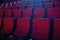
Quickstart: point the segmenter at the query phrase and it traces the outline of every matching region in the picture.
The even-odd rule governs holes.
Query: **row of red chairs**
[[[54,2],[60,2],[60,0],[51,0]]]
[[[22,17],[29,18],[31,17],[34,11],[34,18],[44,18],[44,17],[47,17],[47,18],[60,18],[60,9],[59,8],[49,8],[49,9],[45,9],[46,8],[36,9],[33,11],[32,9],[24,9],[24,10],[5,10],[5,11],[0,10],[0,17],[15,17],[15,18],[21,17],[22,16]],[[33,12],[32,11],[33,11]]]
[[[6,8],[7,9],[11,9],[11,8],[15,10],[16,9],[24,9],[26,5],[26,8],[33,8],[34,5],[36,9],[37,8],[50,8],[59,7],[60,9],[60,4],[59,6],[60,2],[55,2],[57,3],[50,2],[52,3],[43,3],[45,4],[41,3],[36,3],[35,5],[33,4],[23,4],[25,5],[19,4],[20,5],[9,3],[11,4],[7,3],[5,4],[4,2],[1,6],[2,9]],[[44,5],[44,6],[43,7],[43,5]]]
[[[30,27],[30,18],[17,18],[17,19],[14,19],[14,18],[3,18],[4,19],[0,18],[0,29],[2,27],[2,29],[0,30],[0,33],[2,33],[2,34],[7,34],[10,33],[13,30],[14,27],[13,26],[14,26],[14,20],[16,20],[16,29],[15,29],[15,32],[13,34],[18,36],[27,36],[28,33],[28,31]],[[50,24],[51,24],[50,19],[47,18],[34,18],[34,20],[31,21],[33,22],[33,27],[32,26],[33,30],[32,30],[32,34],[31,35],[32,38],[35,38],[36,40],[47,40],[49,36],[49,32],[50,32],[49,30],[50,30],[50,28],[51,27]],[[60,30],[60,19],[55,19],[53,23],[54,26],[51,26],[55,28],[52,30],[53,31],[53,35],[51,34],[53,36],[53,40],[60,40],[60,31],[59,31]],[[2,25],[2,20],[3,20],[3,26],[1,26]],[[54,31],[53,30],[54,30]],[[10,37],[11,37],[11,36]],[[12,37],[13,37],[13,36]]]

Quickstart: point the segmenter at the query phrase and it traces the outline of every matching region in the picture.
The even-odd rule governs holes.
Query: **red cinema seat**
[[[60,19],[55,19],[54,22],[54,29],[53,40],[60,40]]]
[[[4,11],[2,10],[0,10],[0,16],[1,18],[4,14]]]
[[[45,8],[53,8],[53,3],[45,3]]]
[[[11,17],[12,15],[12,10],[11,9],[9,10],[8,8],[5,12],[5,17]]]
[[[54,2],[59,2],[59,0],[51,0]]]
[[[48,11],[48,17],[51,18],[59,18],[60,16],[60,9],[58,8],[50,8],[46,11]]]
[[[35,18],[33,22],[33,29],[32,34],[32,38],[34,38],[38,40],[47,40],[48,38],[49,33],[50,23],[48,18],[44,19],[45,18]]]
[[[17,6],[21,9],[24,9],[24,5],[19,5]]]
[[[55,6],[60,8],[60,2],[57,2],[56,1]]]
[[[11,9],[11,5],[7,5],[9,6],[6,8],[10,10]]]
[[[3,29],[2,27],[1,33],[6,34],[10,33],[12,31],[14,23],[12,18],[4,18],[4,22]]]
[[[33,8],[33,4],[29,4],[28,3],[27,8],[31,8],[32,9]]]
[[[20,17],[21,15],[21,10],[14,10],[14,17]]]
[[[36,8],[42,8],[42,3],[36,3],[35,9]]]
[[[17,27],[15,33],[16,36],[26,36],[28,32],[30,25],[30,19],[26,18],[22,18],[20,19],[21,18],[17,19]]]
[[[24,9],[23,12],[23,17],[30,18],[32,14],[32,9]]]
[[[44,17],[44,13],[45,13],[44,9],[35,9],[34,12],[34,17],[37,18],[43,18]]]
[[[15,11],[17,9],[17,5],[13,4],[12,7]]]

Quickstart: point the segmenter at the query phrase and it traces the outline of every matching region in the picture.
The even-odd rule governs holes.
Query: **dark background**
[[[2,1],[4,0],[0,0],[0,3],[4,2]]]

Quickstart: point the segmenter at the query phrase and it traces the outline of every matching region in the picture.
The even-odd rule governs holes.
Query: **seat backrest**
[[[27,6],[27,8],[31,8],[32,9],[33,8],[33,4],[29,4],[25,6]]]
[[[45,3],[45,8],[53,8],[53,2],[49,3]]]
[[[60,40],[60,19],[55,19],[54,22],[54,29],[53,40]]]
[[[33,27],[32,38],[39,39],[40,40],[44,40],[48,39],[48,36],[50,27],[50,23],[48,18],[44,19],[46,18],[35,18],[33,22]]]
[[[20,17],[21,15],[21,10],[17,10],[19,9],[15,10],[14,11],[13,15],[15,16],[12,17]]]
[[[10,9],[11,10],[8,9],[6,10],[5,11],[5,17],[11,17],[12,15],[12,10]]]
[[[12,18],[4,18],[3,21],[4,19],[4,24],[2,29],[1,32],[1,33],[6,34],[10,33],[12,31],[14,23]]]
[[[35,9],[34,12],[34,17],[37,18],[43,18],[44,16],[45,11],[44,10],[43,8],[39,9]]]
[[[0,10],[0,16],[1,18],[4,14],[4,11],[2,10]]]
[[[32,9],[24,9],[23,12],[23,17],[30,18],[32,14]]]
[[[60,18],[60,8],[50,8],[46,11],[48,11],[48,17],[51,18]]]
[[[18,36],[26,36],[28,32],[30,24],[30,19],[28,18],[18,18],[17,21],[17,27],[14,34]]]
[[[42,3],[36,3],[35,6],[35,8],[42,8]]]
[[[55,6],[59,8],[60,8],[60,2],[55,2]]]

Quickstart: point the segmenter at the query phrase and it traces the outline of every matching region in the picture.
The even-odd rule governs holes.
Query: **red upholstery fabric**
[[[30,18],[32,14],[32,9],[27,9],[23,10],[23,17]]]
[[[0,10],[0,16],[1,18],[4,14],[4,11],[2,10]]]
[[[32,37],[40,40],[47,40],[48,38],[50,25],[49,19],[40,18],[42,19],[35,18],[33,22],[33,28]]]
[[[13,28],[14,23],[12,18],[4,18],[4,23],[1,33],[2,33],[6,34],[11,32]]]
[[[53,8],[53,3],[45,3],[45,8]]]
[[[53,40],[60,40],[60,19],[55,19],[54,22],[54,29]]]
[[[20,19],[21,18],[17,19],[17,27],[15,33],[15,35],[22,36],[26,36],[28,32],[30,25],[30,19],[26,18],[22,18]]]
[[[36,8],[42,8],[42,3],[36,3],[35,9]]]
[[[60,9],[58,8],[50,8],[52,9],[48,9],[48,17],[51,18],[59,18],[60,16]]]
[[[21,15],[21,10],[14,10],[14,17],[20,17]]]
[[[35,9],[34,12],[34,17],[37,18],[43,18],[44,16],[45,11],[44,10],[43,8],[39,9]]]
[[[5,12],[5,17],[11,17],[12,13],[12,10],[7,9]]]

